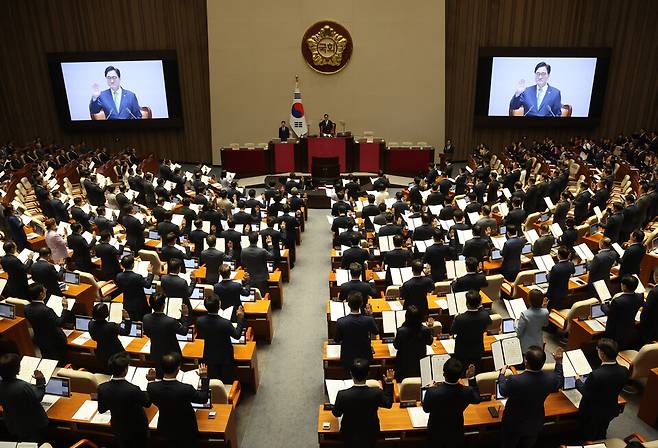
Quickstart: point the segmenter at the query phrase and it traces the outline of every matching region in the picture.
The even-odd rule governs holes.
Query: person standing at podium
[[[283,142],[287,141],[290,137],[290,130],[287,125],[285,121],[281,121],[281,125],[278,131],[279,137],[282,143]]]
[[[322,137],[333,137],[335,133],[334,124],[329,118],[329,114],[324,114],[323,120],[319,124],[320,133]]]

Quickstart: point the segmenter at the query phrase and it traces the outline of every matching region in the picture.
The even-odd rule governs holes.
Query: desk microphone
[[[132,113],[128,107],[126,107],[125,110],[130,114],[133,119],[137,119],[137,117]]]
[[[532,104],[531,106],[528,110],[528,111],[524,113],[524,117],[532,110],[534,106]]]
[[[548,108],[550,113],[551,113],[553,117],[557,117],[556,116],[553,112],[551,107],[549,106],[551,105],[547,105]]]

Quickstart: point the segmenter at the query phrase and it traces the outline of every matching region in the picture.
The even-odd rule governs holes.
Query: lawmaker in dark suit
[[[373,356],[370,335],[375,334],[379,332],[375,319],[371,316],[370,307],[366,305],[366,314],[362,314],[360,310],[362,307],[362,295],[357,291],[352,291],[348,298],[348,305],[351,313],[338,319],[336,326],[334,340],[337,343],[341,344],[340,359],[342,365],[348,372],[355,359],[360,358],[371,360]]]
[[[558,250],[558,262],[552,267],[547,276],[548,282],[548,288],[546,294],[549,301],[547,306],[549,310],[554,309],[561,310],[567,308],[568,290],[569,279],[575,272],[575,268],[573,264],[569,259],[571,252],[567,246],[561,246]]]
[[[169,261],[168,266],[168,274],[160,277],[161,288],[166,297],[182,298],[184,304],[191,308],[190,298],[196,286],[196,278],[191,280],[190,284],[188,284],[187,280],[180,276],[182,261],[175,258]]]
[[[533,243],[532,248],[532,252],[533,256],[549,255],[553,246],[555,243],[555,239],[549,230],[549,226],[543,222],[540,226],[540,235],[538,239]]]
[[[518,198],[513,198],[512,202],[513,208],[507,215],[504,219],[504,224],[508,227],[514,225],[517,229],[521,230],[524,223],[526,219],[528,214],[525,210],[521,208],[521,200]]]
[[[8,432],[19,441],[26,442],[44,442],[49,421],[41,402],[44,396],[46,383],[44,376],[38,369],[33,372],[33,376],[36,380],[36,386],[17,378],[20,371],[20,355],[13,353],[5,353],[0,358],[0,404],[3,409],[3,420]]]
[[[121,255],[118,249],[110,244],[109,243],[111,237],[110,233],[105,231],[101,233],[99,244],[96,245],[94,249],[96,256],[100,258],[101,262],[101,268],[100,279],[106,281],[114,280],[116,277],[122,270],[119,263],[120,255]]]
[[[127,206],[122,210],[123,216],[120,220],[121,224],[126,228],[126,244],[131,248],[134,253],[136,253],[144,247],[145,240],[144,235],[145,225],[135,217],[131,215],[132,211],[132,206]]]
[[[619,241],[620,234],[624,220],[624,217],[622,213],[623,207],[621,203],[615,202],[612,207],[613,213],[607,217],[606,223],[599,223],[599,226],[604,229],[604,236],[609,238],[613,243]]]
[[[204,243],[205,239],[210,235],[203,230],[203,220],[197,218],[194,222],[194,229],[189,232],[188,238],[189,242],[193,243],[194,247],[193,256],[197,258],[199,257],[204,248]]]
[[[506,377],[504,372],[508,369],[507,365],[501,370],[498,378],[500,394],[508,399],[502,419],[502,448],[508,448],[525,447],[529,448],[533,446],[544,423],[544,402],[548,395],[558,391],[563,384],[563,372],[562,365],[563,351],[560,347],[553,355],[556,363],[554,372],[542,371],[547,356],[542,348],[535,346],[531,346],[524,355],[525,369],[523,373]]]
[[[574,220],[576,225],[581,225],[587,216],[588,212],[589,202],[591,198],[593,193],[589,189],[589,185],[585,182],[581,182],[580,187],[581,192],[576,196],[573,202],[574,208]]]
[[[350,366],[350,371],[354,384],[351,388],[339,391],[332,412],[335,417],[342,417],[340,430],[342,438],[347,448],[371,448],[375,447],[380,432],[379,421],[377,412],[380,407],[391,408],[393,401],[393,371],[389,369],[383,381],[383,390],[378,387],[372,388],[366,385],[369,368],[369,361],[362,358],[356,358]]]
[[[474,257],[479,262],[483,262],[485,257],[489,255],[490,250],[490,246],[488,238],[483,238],[484,228],[477,224],[472,227],[473,237],[465,242],[462,252],[462,255],[467,258]]]
[[[610,239],[604,236],[599,243],[599,253],[595,254],[593,259],[589,264],[589,275],[588,282],[589,292],[595,297],[599,297],[593,286],[594,281],[604,280],[609,291],[610,289],[610,273],[611,269],[618,259],[618,253],[612,249],[612,244]]]
[[[448,260],[452,259],[454,255],[451,247],[443,244],[443,231],[440,229],[434,229],[433,239],[434,243],[426,249],[422,259],[423,263],[429,264],[431,271],[431,277],[434,282],[443,281],[445,280],[447,275],[445,263]]]
[[[74,252],[70,258],[76,268],[76,269],[87,272],[92,272],[93,266],[91,259],[91,249],[94,247],[95,239],[89,244],[82,235],[82,226],[78,223],[70,224],[72,233],[67,238],[67,247]]]
[[[206,241],[208,248],[202,251],[199,257],[199,265],[205,265],[206,271],[205,284],[214,284],[218,282],[219,278],[219,270],[226,258],[226,254],[216,248],[216,235],[209,235],[206,239]]]
[[[220,273],[222,280],[218,283],[214,285],[214,292],[219,298],[222,310],[233,306],[232,320],[234,319],[238,308],[241,306],[242,302],[240,296],[250,296],[250,289],[243,287],[241,283],[231,280],[230,277],[231,271],[229,265],[222,265],[220,268]]]
[[[643,302],[642,295],[634,292],[639,283],[637,278],[633,276],[627,275],[620,280],[622,294],[614,297],[608,304],[604,304],[602,308],[607,316],[607,321],[604,336],[617,342],[621,350],[626,350],[632,348],[635,344],[637,340],[637,329],[635,323],[635,317]]]
[[[108,368],[108,360],[115,354],[125,351],[118,337],[119,335],[124,336],[129,336],[132,325],[132,322],[126,310],[122,311],[123,324],[118,324],[107,320],[109,316],[109,309],[107,303],[96,303],[93,308],[92,313],[93,318],[89,323],[89,331],[91,338],[97,343],[96,356],[104,371]],[[119,304],[115,304],[109,306],[115,306]]]
[[[109,359],[109,370],[112,375],[112,379],[98,386],[98,412],[103,413],[110,410],[111,416],[111,425],[112,431],[122,448],[140,448],[147,445],[148,423],[144,408],[151,406],[151,400],[148,394],[137,386],[129,382],[125,378],[128,373],[130,358],[126,353],[118,353]]]
[[[361,266],[365,266],[365,264],[371,257],[370,252],[363,248],[359,247],[360,238],[353,238],[351,243],[352,243],[350,248],[343,251],[341,259],[341,268],[346,269],[350,267],[352,263],[357,263]]]
[[[150,303],[153,313],[145,315],[143,321],[143,332],[151,339],[151,358],[156,364],[158,376],[162,377],[162,365],[163,357],[168,354],[173,353],[181,354],[181,350],[177,340],[176,335],[187,335],[190,322],[188,314],[188,308],[183,304],[181,308],[181,318],[177,320],[165,314],[164,309],[166,302],[164,294],[160,293],[155,293],[150,298]]]
[[[240,339],[245,324],[243,307],[239,306],[236,312],[237,323],[236,327],[228,320],[218,315],[220,305],[219,298],[214,294],[204,300],[204,305],[209,314],[200,316],[196,321],[197,337],[204,340],[203,362],[208,365],[208,377],[221,379],[224,384],[228,385],[232,383],[234,375],[234,352],[231,338]]]
[[[142,118],[141,108],[134,92],[121,88],[121,74],[119,68],[112,66],[108,66],[104,71],[106,80],[109,88],[101,92],[98,83],[92,84],[92,97],[89,106],[90,114],[96,114],[103,110],[106,120],[127,119],[138,119]]]
[[[502,259],[502,264],[500,270],[506,280],[513,282],[516,278],[517,274],[521,271],[521,257],[523,248],[527,242],[525,238],[517,236],[517,227],[513,225],[507,225],[507,241],[505,242],[501,251]]]
[[[123,303],[124,309],[128,311],[129,315],[133,321],[142,321],[145,314],[149,312],[144,288],[150,288],[154,277],[151,264],[149,265],[147,278],[133,271],[135,261],[133,255],[128,255],[123,258],[120,263],[124,270],[116,276],[115,282],[119,290],[123,295]]]
[[[183,447],[195,446],[198,433],[197,418],[191,403],[206,403],[209,395],[209,379],[207,375],[207,367],[203,364],[199,365],[198,373],[201,380],[201,386],[198,390],[188,384],[180,382],[176,378],[180,368],[181,357],[179,353],[167,353],[162,360],[162,367],[165,378],[161,381],[155,381],[156,373],[151,369],[147,377],[149,381],[147,391],[153,403],[159,409],[159,416],[157,429],[159,434],[175,447]]]
[[[395,369],[395,378],[399,382],[408,377],[420,377],[420,360],[426,356],[426,347],[432,344],[433,336],[431,325],[433,325],[433,319],[428,320],[428,328],[422,325],[423,314],[414,304],[407,307],[405,314],[405,322],[397,331],[393,345],[397,351]]]
[[[632,232],[629,246],[627,247],[622,256],[620,262],[619,276],[622,277],[626,275],[640,275],[640,265],[646,253],[646,249],[643,244],[644,236],[644,232],[641,230],[636,230]]]
[[[281,125],[279,129],[278,128],[278,133],[279,139],[283,142],[287,141],[290,137],[290,130],[287,125],[285,121],[281,121]]]
[[[320,133],[323,136],[334,136],[335,134],[335,125],[329,118],[328,114],[324,114],[323,120],[319,123],[319,127]]]
[[[281,243],[283,236],[282,232],[278,231],[274,227],[276,223],[276,219],[272,216],[268,216],[266,220],[267,227],[260,231],[261,242],[263,247],[267,246],[267,240],[269,236],[271,241],[273,259],[276,267],[278,266],[281,260]]]
[[[89,203],[97,207],[104,206],[105,202],[105,198],[104,189],[100,187],[97,183],[97,178],[95,174],[92,174],[89,178],[84,180],[83,183]]]
[[[570,193],[566,192],[562,192],[562,200],[556,206],[554,210],[552,219],[553,223],[559,224],[561,228],[564,228],[567,215],[571,207],[571,204],[569,200]]]
[[[257,243],[259,237],[256,232],[250,232],[249,237],[250,246],[242,249],[241,256],[241,263],[247,273],[249,273],[249,284],[253,287],[258,288],[263,296],[269,291],[268,282],[269,274],[267,264],[267,260],[273,259],[273,255],[269,248],[272,240],[266,241],[264,248],[258,248]]]
[[[416,260],[412,262],[412,269],[413,277],[405,282],[400,288],[400,297],[404,302],[404,307],[408,309],[409,305],[417,307],[423,318],[428,314],[427,294],[431,293],[434,289],[434,282],[429,276],[423,276],[423,265],[421,261]]]
[[[485,275],[478,271],[478,260],[472,257],[468,257],[465,261],[467,273],[465,275],[454,280],[452,284],[452,289],[453,293],[475,290],[479,291],[481,289],[488,286],[488,282]]]
[[[455,348],[454,355],[458,359],[466,366],[473,364],[478,370],[480,365],[482,356],[484,355],[484,348],[483,335],[492,322],[488,312],[481,305],[481,298],[478,290],[470,290],[466,295],[467,311],[456,316],[452,323],[451,332],[455,340]]]
[[[658,340],[658,286],[657,286],[650,290],[643,305],[640,319],[639,330],[642,344],[644,344]]]
[[[583,383],[580,377],[576,380],[576,387],[583,394],[579,407],[579,414],[583,440],[601,440],[606,439],[609,424],[620,412],[618,401],[618,397],[629,378],[629,370],[616,362],[618,351],[618,344],[611,339],[603,338],[597,343],[597,352],[602,364],[591,372]]]
[[[344,283],[340,287],[339,300],[343,301],[347,301],[350,293],[353,291],[357,291],[361,293],[362,297],[362,307],[361,311],[365,313],[365,308],[370,298],[380,297],[373,283],[367,282],[361,280],[362,274],[362,268],[360,264],[356,263],[353,263],[349,265],[350,271],[350,280]]]
[[[39,251],[40,258],[37,262],[32,264],[30,271],[32,275],[32,279],[37,283],[43,285],[46,290],[46,299],[50,298],[51,295],[60,296],[62,293],[59,281],[62,281],[63,271],[60,266],[60,273],[52,262],[51,251],[48,247],[42,247]]]
[[[443,373],[445,381],[427,389],[422,404],[424,411],[430,414],[428,424],[428,436],[429,446],[433,448],[459,448],[464,446],[464,410],[471,404],[476,404],[481,401],[475,376],[475,366],[471,365],[466,370],[466,375],[468,379],[468,387],[459,383],[464,368],[461,362],[455,358],[449,358],[443,366]]]
[[[551,66],[542,61],[537,64],[534,71],[536,84],[526,88],[525,80],[521,79],[517,85],[515,94],[510,101],[509,109],[517,109],[523,105],[524,110],[524,116],[553,117],[561,117],[561,92],[555,87],[548,85],[548,82],[551,71]]]
[[[67,338],[61,328],[63,324],[72,320],[73,314],[68,309],[66,299],[62,299],[62,304],[63,310],[60,317],[50,308],[44,302],[46,294],[44,287],[37,283],[33,283],[28,288],[29,297],[30,303],[24,307],[24,314],[31,326],[34,332],[34,341],[39,348],[43,358],[54,359],[60,361],[64,361],[66,356]]]
[[[29,253],[27,262],[24,264],[16,255],[16,245],[12,240],[4,243],[3,248],[5,255],[0,260],[0,264],[2,268],[7,274],[7,284],[5,285],[4,294],[8,297],[16,297],[24,300],[28,298],[28,284],[27,275],[29,270],[33,263],[32,259],[33,255]]]

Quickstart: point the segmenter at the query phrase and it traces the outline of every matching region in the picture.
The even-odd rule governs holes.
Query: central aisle
[[[328,278],[331,242],[329,227],[325,217],[328,210],[310,210],[301,244],[298,248],[296,266],[292,271],[290,283],[284,284],[284,309],[274,312],[275,337],[271,345],[259,344],[257,350],[261,379],[258,394],[246,396],[237,407],[239,446],[248,448],[303,447],[317,446],[317,407],[324,401],[322,359],[322,347],[327,335],[326,312],[326,303],[329,297]]]

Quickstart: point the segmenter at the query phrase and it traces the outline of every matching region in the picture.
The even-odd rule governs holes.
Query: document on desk
[[[515,320],[518,320],[522,312],[526,310],[527,306],[522,298],[517,298],[519,299],[505,300],[503,301],[507,310],[509,317]]]
[[[110,424],[111,417],[111,413],[109,410],[104,413],[96,412],[96,413],[91,420],[91,423],[96,424],[103,424],[105,425]]]
[[[454,354],[455,348],[455,339],[451,338],[447,339],[443,339],[439,340],[440,345],[441,344],[448,354]]]
[[[430,386],[434,382],[444,382],[443,367],[446,361],[451,358],[449,354],[434,354],[420,359],[421,381],[421,386],[424,387]]]
[[[560,223],[554,223],[550,224],[550,230],[554,236],[555,238],[559,238],[563,233],[563,232],[559,224]]]
[[[336,269],[336,273],[335,278],[336,276],[336,282],[337,286],[341,286],[344,282],[345,283],[349,281],[349,271],[345,269]]]
[[[523,356],[521,348],[520,341],[517,337],[507,338],[495,341],[491,344],[495,370],[499,370],[506,365],[511,366],[523,363]]]
[[[175,319],[181,319],[181,308],[183,303],[183,299],[181,298],[169,297],[171,298],[166,298],[165,313],[169,316]]]
[[[326,388],[330,404],[335,404],[336,398],[339,391],[351,388],[354,384],[353,380],[350,379],[346,380],[336,380],[329,379],[325,380]]]
[[[159,415],[159,410],[153,417],[149,423],[149,429],[157,429],[158,425]]]
[[[332,359],[338,359],[340,358],[341,350],[341,345],[339,344],[328,344],[326,350],[327,354],[327,358]]]
[[[611,295],[605,282],[605,280],[598,280],[592,283],[596,292],[598,296],[601,301],[605,301],[610,300],[612,296]]]
[[[61,317],[63,311],[63,307],[62,302],[63,298],[59,296],[52,295],[47,301],[46,305],[53,310],[58,317]],[[75,303],[75,299],[67,298],[67,309],[72,310]]]
[[[98,402],[93,400],[86,400],[80,407],[73,416],[72,419],[77,420],[90,421],[93,416],[97,411]]]
[[[392,343],[387,343],[389,344],[386,344],[389,351],[390,356],[392,357],[396,357],[397,353],[397,350]]]
[[[403,310],[403,306],[401,302],[397,300],[393,300],[391,301],[387,301],[387,303],[392,311],[399,311]]]
[[[448,308],[448,303],[447,299],[437,299],[433,302],[438,306],[443,310],[449,309]]]
[[[413,428],[423,428],[427,427],[430,414],[425,412],[422,407],[409,407],[407,409]]]
[[[498,250],[502,250],[507,239],[505,235],[499,235],[497,236],[493,236],[492,235],[491,240],[493,244]]]
[[[579,408],[580,402],[581,402],[582,396],[581,392],[576,389],[570,389],[568,390],[561,390],[562,394],[575,406],[573,407]]]
[[[81,346],[88,342],[91,338],[90,334],[86,332],[83,332],[83,333],[73,340],[71,342],[72,344]]]
[[[605,327],[599,320],[595,319],[587,319],[589,320],[584,320],[584,323],[588,326],[595,332],[603,332],[605,331]]]
[[[124,349],[128,349],[127,348],[136,338],[129,336],[118,335],[118,338]]]
[[[591,373],[592,369],[585,355],[581,349],[565,351],[564,353],[563,372],[565,377],[574,377],[578,375],[582,376]]]
[[[346,316],[350,312],[348,304],[346,302],[338,301],[330,301],[330,321],[336,322],[340,318]]]
[[[466,297],[467,291],[450,294],[452,293],[446,295],[448,304],[449,315],[454,316],[466,312],[467,308],[466,301]]]
[[[382,311],[383,329],[384,334],[396,334],[399,327],[401,327],[405,320],[405,316],[406,312],[407,311],[403,310],[398,311]]]
[[[140,350],[140,353],[144,353],[149,354],[150,352],[151,347],[151,343],[150,339],[149,339]]]
[[[427,345],[426,348],[426,356],[428,356],[436,354],[434,350],[432,345]]]
[[[385,280],[386,276],[386,275],[385,271],[373,271],[373,278],[376,280]]]

